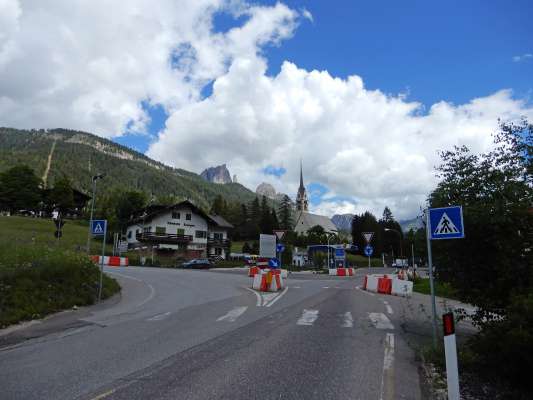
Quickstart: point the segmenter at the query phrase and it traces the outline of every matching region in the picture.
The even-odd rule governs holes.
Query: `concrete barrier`
[[[127,257],[109,256],[104,256],[103,259],[103,264],[107,266],[128,266],[129,264],[129,260]],[[102,256],[92,255],[94,256],[90,256],[91,261],[98,265],[102,265]]]
[[[372,292],[384,294],[389,294],[401,296],[411,296],[413,289],[413,282],[406,280],[399,279],[397,275],[393,274],[385,274],[383,275],[366,275],[363,284],[363,289]]]
[[[329,269],[329,275],[334,276],[353,276],[354,274],[354,269],[352,268],[331,268],[333,269]]]
[[[280,270],[266,270],[262,270],[255,275],[253,280],[252,287],[253,289],[265,292],[275,292],[281,290],[283,287],[283,279]]]

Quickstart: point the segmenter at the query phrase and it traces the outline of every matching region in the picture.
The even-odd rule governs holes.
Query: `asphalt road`
[[[423,391],[414,351],[408,344],[409,332],[404,330],[407,312],[414,307],[407,300],[391,296],[373,295],[358,289],[362,275],[350,278],[309,275],[294,275],[286,280],[287,289],[279,293],[260,295],[248,289],[252,281],[244,273],[178,270],[129,267],[109,269],[124,287],[121,298],[103,305],[60,315],[8,335],[0,350],[0,399],[333,399],[420,399]]]

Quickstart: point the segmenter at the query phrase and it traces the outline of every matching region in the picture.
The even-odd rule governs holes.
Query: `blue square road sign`
[[[104,235],[106,231],[107,224],[107,220],[92,220],[91,223],[91,233],[96,236],[99,235]]]
[[[434,240],[445,239],[454,239],[465,238],[462,210],[462,206],[452,206],[446,207],[429,209],[429,221],[430,239]]]

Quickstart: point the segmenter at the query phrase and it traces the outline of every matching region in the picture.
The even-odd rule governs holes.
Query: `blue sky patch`
[[[272,175],[278,177],[278,178],[282,176],[286,173],[286,169],[282,167],[277,167],[270,165],[269,165],[264,168],[263,168],[262,172],[266,175]]]

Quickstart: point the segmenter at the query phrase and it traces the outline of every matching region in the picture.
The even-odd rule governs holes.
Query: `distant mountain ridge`
[[[52,185],[55,180],[64,175],[70,178],[76,188],[89,193],[91,189],[91,177],[98,173],[105,173],[106,177],[98,182],[98,192],[112,193],[114,189],[137,190],[157,196],[172,196],[191,200],[204,209],[209,209],[215,197],[220,194],[228,201],[242,203],[250,202],[256,197],[255,193],[237,183],[230,183],[222,185],[207,182],[197,174],[182,169],[169,167],[129,148],[89,133],[64,129],[40,130],[28,130],[0,127],[0,172],[20,163],[29,165],[39,177],[47,177],[48,184]],[[50,159],[50,169],[46,168]]]
[[[331,220],[336,227],[340,230],[344,231],[351,232],[351,225],[354,214],[346,213],[348,214],[335,214],[331,219]]]
[[[210,167],[205,170],[199,175],[207,181],[213,183],[221,184],[232,183],[232,178],[231,180],[230,174],[226,166],[226,164],[222,164],[222,165],[214,167]]]

